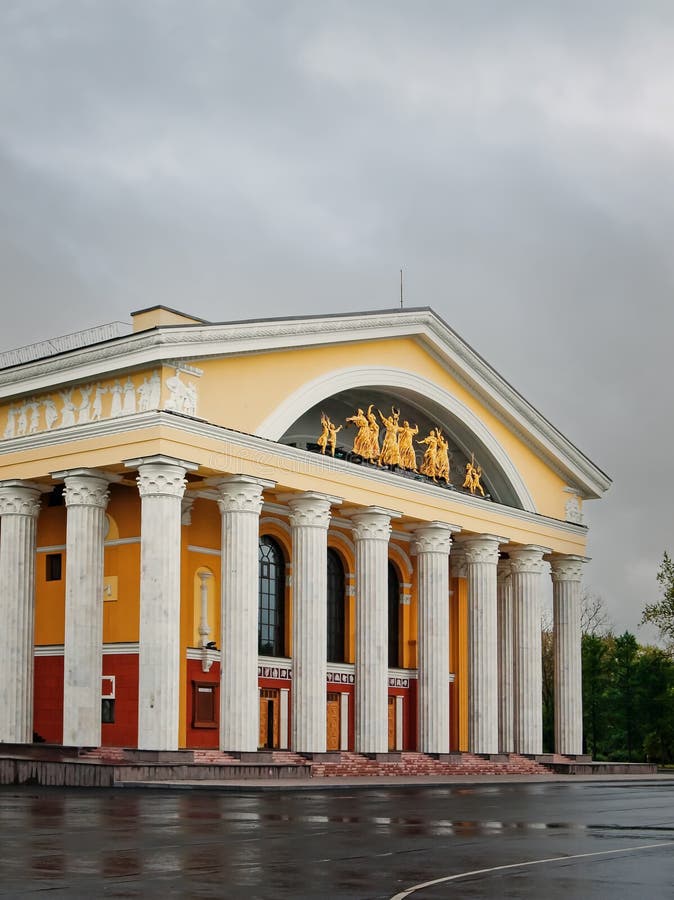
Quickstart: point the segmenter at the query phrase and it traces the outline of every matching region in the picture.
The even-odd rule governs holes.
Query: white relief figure
[[[42,401],[44,407],[46,428],[47,430],[51,430],[54,426],[58,417],[58,413],[54,401],[49,397]]]
[[[161,383],[159,370],[154,370],[148,383],[149,388],[148,397],[148,409],[154,410],[160,408],[161,392]]]
[[[186,385],[182,382],[178,370],[175,375],[167,379],[166,385],[170,393],[170,396],[166,403],[165,409],[180,412],[184,411]]]
[[[187,384],[185,387],[185,394],[183,406],[183,410],[186,415],[196,416],[197,404],[197,392],[196,387],[192,384]]]
[[[3,435],[4,439],[9,439],[15,437],[16,427],[16,422],[15,418],[17,409],[14,405],[9,405],[7,412],[7,423]]]
[[[578,497],[574,496],[567,500],[565,507],[565,517],[566,521],[581,525],[583,521],[583,517]]]
[[[124,386],[124,395],[122,412],[124,415],[136,413],[136,395],[134,386],[132,381],[129,376]]]
[[[27,416],[28,410],[28,404],[22,404],[19,408],[18,424],[17,431],[17,436],[22,436],[26,434],[28,426],[28,420]]]
[[[112,397],[110,416],[114,418],[120,416],[122,413],[122,394],[123,390],[120,381],[116,380],[110,389]]]
[[[75,425],[75,418],[76,408],[72,400],[72,390],[61,392],[60,393],[63,403],[61,414],[61,420],[60,427],[70,427]]]
[[[92,390],[92,385],[80,387],[81,401],[78,410],[78,424],[84,424],[90,422],[90,398]]]
[[[29,434],[36,434],[40,429],[40,403],[33,399],[27,404],[30,410],[30,419],[28,431]]]
[[[100,383],[98,383],[95,388],[95,392],[92,410],[91,421],[99,421],[102,416],[102,399],[105,394],[108,393],[108,389]]]
[[[141,412],[146,412],[149,408],[149,401],[150,387],[147,378],[144,376],[142,384],[137,388],[138,400],[138,410]]]

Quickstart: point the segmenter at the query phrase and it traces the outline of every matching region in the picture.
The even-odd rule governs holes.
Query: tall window
[[[285,652],[284,632],[285,618],[285,561],[281,548],[272,538],[263,535],[259,542],[259,606],[258,651],[263,656],[283,656]]]
[[[394,564],[389,561],[388,566],[388,663],[389,667],[397,667],[400,665],[399,651],[399,639],[400,635],[399,620],[400,590],[400,581]]]
[[[338,553],[330,547],[327,552],[327,661],[332,662],[345,662],[345,579],[344,568]]]

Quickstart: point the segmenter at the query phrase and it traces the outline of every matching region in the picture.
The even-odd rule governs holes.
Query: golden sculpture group
[[[440,480],[450,484],[449,444],[438,427],[432,429],[424,439],[415,442],[420,446],[426,446],[422,461],[418,469],[414,445],[419,429],[417,425],[411,426],[408,420],[399,423],[400,410],[392,407],[390,416],[385,416],[378,408],[379,422],[373,410],[375,404],[371,404],[365,413],[360,407],[356,413],[345,420],[347,424],[353,424],[357,429],[352,452],[365,460],[382,466],[399,467],[407,471],[418,472],[436,481]],[[329,451],[334,458],[337,434],[343,426],[335,426],[326,414],[321,413],[322,432],[316,441],[322,455]],[[472,455],[471,462],[466,464],[466,474],[463,486],[473,494],[477,491],[486,496],[481,484],[482,470]],[[384,436],[380,447],[380,422],[384,429]]]

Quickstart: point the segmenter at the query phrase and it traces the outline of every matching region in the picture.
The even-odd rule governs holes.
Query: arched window
[[[388,566],[388,663],[389,667],[396,667],[400,666],[399,647],[400,630],[399,625],[400,583],[397,571],[393,563],[389,561]]]
[[[284,630],[285,632],[285,561],[283,553],[276,541],[267,536],[262,536],[259,541],[259,613],[258,636],[258,652],[265,656],[284,656],[285,652]]]
[[[327,661],[332,662],[345,662],[345,577],[343,564],[337,552],[330,547],[327,552]]]

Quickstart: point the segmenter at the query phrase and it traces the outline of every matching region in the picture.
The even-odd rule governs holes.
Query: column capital
[[[584,563],[588,561],[588,558],[576,555],[559,555],[548,557],[551,569],[551,575],[553,583],[564,582],[580,582],[582,579],[582,567]]]
[[[351,516],[354,535],[357,540],[375,540],[388,542],[391,534],[391,519],[400,517],[400,513],[374,506],[356,510]]]
[[[508,542],[506,538],[501,537],[494,535],[489,534],[472,537],[461,537],[458,542],[462,551],[467,564],[476,563],[484,563],[496,565],[499,559],[499,545]]]
[[[315,527],[327,529],[331,516],[331,505],[341,504],[341,499],[315,492],[307,492],[302,494],[282,495],[278,498],[286,501],[291,510],[290,517],[291,525],[295,527]]]
[[[417,554],[424,553],[437,553],[448,555],[450,551],[452,540],[452,535],[461,529],[457,526],[451,525],[437,521],[424,524],[413,531],[413,546]]]
[[[497,567],[497,579],[498,583],[504,583],[511,577],[512,571],[511,563],[510,559],[499,559]]]
[[[109,476],[100,470],[83,468],[64,472],[55,473],[54,476],[64,479],[64,499],[67,507],[82,506],[105,509],[109,498],[108,486],[112,480],[119,480],[114,476]]]
[[[545,548],[537,545],[522,545],[524,546],[513,547],[508,550],[511,567],[511,572],[517,574],[524,573],[539,574],[544,572],[546,568],[546,564],[543,558],[544,554],[549,553],[549,548]]]
[[[182,498],[187,484],[186,476],[186,466],[178,460],[174,460],[164,457],[155,457],[142,462],[137,466],[138,472],[137,483],[141,497],[152,496],[166,496]]]
[[[259,516],[263,503],[263,488],[274,486],[274,482],[241,475],[229,476],[217,482],[216,487],[218,494],[218,506],[222,514],[230,512],[247,513]]]
[[[39,486],[18,480],[0,481],[0,516],[15,515],[37,517],[40,507],[40,497],[42,490]]]

